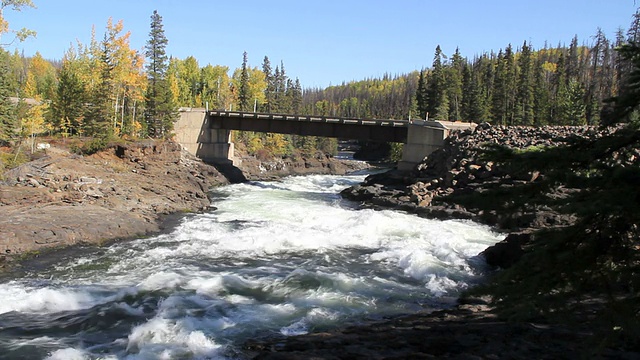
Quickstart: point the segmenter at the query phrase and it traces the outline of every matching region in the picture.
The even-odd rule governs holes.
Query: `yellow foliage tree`
[[[252,99],[252,104],[257,104],[258,106],[265,103],[265,90],[267,86],[266,79],[264,72],[256,67],[252,68],[247,68],[248,76],[248,80],[249,98]],[[234,72],[232,79],[232,84],[233,88],[238,89],[240,88],[240,81],[241,69],[237,68]],[[234,95],[234,108],[238,108],[237,90]]]
[[[36,83],[35,77],[32,73],[28,73],[25,88],[25,94],[26,96],[35,100],[37,104],[33,105],[29,104],[28,110],[26,111],[25,116],[20,118],[20,136],[24,139],[28,139],[31,150],[33,153],[35,150],[35,140],[37,135],[49,129],[45,125],[45,113],[49,107],[48,103],[42,101],[41,95],[37,94]]]
[[[3,0],[0,4],[0,39],[3,34],[10,33],[14,33],[14,38],[9,42],[2,42],[0,45],[7,45],[12,43],[17,40],[22,41],[29,37],[35,36],[37,32],[24,28],[17,30],[11,30],[8,22],[4,17],[4,12],[6,8],[10,8],[15,11],[20,11],[24,7],[28,7],[35,8],[35,6],[31,0]]]

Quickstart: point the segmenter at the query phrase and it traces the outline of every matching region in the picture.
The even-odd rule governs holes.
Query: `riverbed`
[[[215,208],[203,213],[186,215],[172,231],[156,236],[70,253],[49,266],[0,283],[0,353],[7,359],[215,359],[242,357],[242,344],[251,339],[304,334],[426,309],[437,309],[452,306],[459,292],[481,280],[486,268],[478,253],[504,237],[488,227],[470,222],[430,220],[396,211],[359,209],[357,204],[340,198],[340,190],[363,181],[365,175],[335,176],[313,175],[287,178],[277,182],[252,182],[216,188],[212,195]]]

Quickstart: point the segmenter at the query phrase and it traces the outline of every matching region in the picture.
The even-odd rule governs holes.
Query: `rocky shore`
[[[228,179],[214,167],[203,162],[183,150],[179,144],[171,141],[144,141],[115,144],[104,150],[88,156],[74,154],[64,142],[53,143],[40,158],[5,172],[0,179],[0,269],[12,268],[16,261],[36,257],[45,251],[81,244],[100,244],[115,240],[143,236],[161,231],[167,226],[166,219],[176,214],[203,211],[210,207],[209,191],[213,187],[229,183]],[[273,179],[280,176],[315,173],[333,173],[340,174],[364,167],[364,163],[346,162],[323,156],[312,158],[263,162],[245,156],[241,169],[234,169],[245,180]]]
[[[489,265],[505,269],[514,265],[534,240],[536,230],[566,227],[576,222],[575,214],[559,213],[547,205],[533,203],[518,207],[518,211],[510,211],[510,199],[495,199],[496,204],[479,204],[468,200],[475,195],[496,190],[508,190],[520,186],[534,186],[547,176],[537,171],[520,171],[505,167],[498,161],[481,155],[482,151],[493,145],[501,145],[522,153],[569,145],[585,140],[599,139],[617,130],[591,127],[508,127],[480,124],[476,129],[452,133],[443,148],[433,153],[411,172],[391,171],[370,176],[361,184],[342,191],[343,197],[360,202],[366,207],[403,210],[424,217],[446,219],[469,219],[487,224],[507,233],[505,240],[485,250],[483,254]],[[477,297],[464,296],[456,307],[440,311],[412,314],[374,323],[353,326],[328,332],[247,344],[248,356],[258,359],[530,359],[640,359],[640,351],[599,346],[602,332],[586,320],[590,315],[574,314],[585,322],[552,323],[541,317],[536,321],[510,321],[495,314],[492,296]],[[561,187],[548,190],[545,197],[562,201],[578,189]],[[620,161],[637,162],[640,151],[631,148],[631,153],[624,156],[612,155]]]

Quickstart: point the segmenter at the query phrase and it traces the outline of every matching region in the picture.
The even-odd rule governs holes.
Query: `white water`
[[[8,358],[61,359],[212,359],[241,357],[241,344],[248,339],[278,335],[294,335],[387,316],[450,305],[457,293],[476,281],[484,263],[475,255],[502,238],[485,227],[470,222],[428,220],[394,211],[357,210],[354,204],[340,199],[338,191],[362,180],[363,176],[308,176],[288,178],[281,182],[241,184],[217,189],[213,199],[217,209],[208,213],[188,216],[169,234],[117,244],[107,248],[82,251],[50,268],[0,285],[0,352]]]

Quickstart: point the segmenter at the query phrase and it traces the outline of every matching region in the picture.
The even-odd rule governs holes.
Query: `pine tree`
[[[250,111],[249,86],[249,77],[248,73],[247,64],[248,58],[246,50],[243,54],[243,60],[241,69],[240,82],[238,92],[238,101],[239,111]]]
[[[170,85],[167,79],[168,59],[165,51],[168,41],[164,33],[162,22],[162,17],[154,10],[151,19],[149,38],[146,44],[145,51],[145,55],[148,59],[147,70],[147,80],[148,84],[145,99],[146,108],[145,111],[145,122],[147,129],[149,135],[157,138],[165,136],[170,133],[177,118],[177,107],[174,102],[174,97],[171,91]]]

